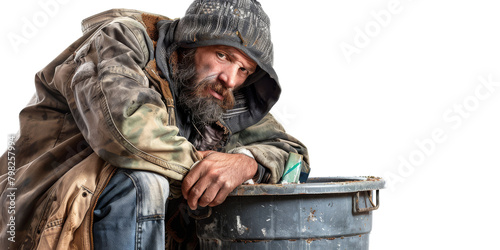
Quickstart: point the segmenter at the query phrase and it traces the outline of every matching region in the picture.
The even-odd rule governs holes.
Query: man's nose
[[[233,89],[237,86],[238,82],[237,73],[238,75],[239,66],[235,65],[231,65],[222,69],[220,74],[219,75],[219,79],[224,86],[229,89]]]

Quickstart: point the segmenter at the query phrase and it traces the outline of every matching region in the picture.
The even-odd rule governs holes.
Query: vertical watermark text
[[[8,194],[7,197],[8,201],[7,206],[7,211],[9,216],[7,226],[8,241],[15,242],[16,230],[15,216],[16,210],[16,196],[17,188],[15,185],[16,163],[15,146],[15,135],[12,134],[8,136],[7,161],[8,166],[7,185],[7,190]]]

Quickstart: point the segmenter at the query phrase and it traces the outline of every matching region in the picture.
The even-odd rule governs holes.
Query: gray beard
[[[187,49],[178,53],[183,53],[183,54],[172,76],[173,80],[177,87],[177,93],[179,93],[177,100],[177,105],[189,113],[194,123],[202,125],[212,124],[221,119],[222,115],[225,111],[220,105],[215,98],[210,96],[206,97],[196,95],[198,86],[204,86],[209,79],[205,79],[198,83],[194,82],[197,77],[194,57],[196,49]]]
[[[179,105],[184,108],[188,110],[193,120],[196,124],[211,124],[216,122],[221,119],[222,115],[225,111],[213,97],[202,97],[194,95],[193,94],[196,88],[193,86],[196,84],[192,84],[193,87],[186,87],[182,88],[179,94],[178,101]]]

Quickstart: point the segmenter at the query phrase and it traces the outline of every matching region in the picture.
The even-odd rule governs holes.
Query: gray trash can
[[[369,234],[372,228],[372,211],[379,208],[379,189],[383,188],[385,183],[383,179],[375,177],[330,177],[328,178],[310,178],[307,183],[299,184],[277,184],[241,185],[229,195],[224,203],[211,209],[207,218],[197,220],[196,228],[202,249],[345,249],[354,250],[369,249]]]

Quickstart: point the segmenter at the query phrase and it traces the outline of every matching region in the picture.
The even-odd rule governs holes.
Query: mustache
[[[196,91],[197,96],[202,96],[206,94],[209,89],[211,89],[223,97],[223,100],[216,99],[216,102],[225,110],[232,109],[235,104],[235,100],[232,89],[227,88],[219,81],[215,75],[211,75],[206,77],[200,81],[196,84],[196,88],[195,93]]]

